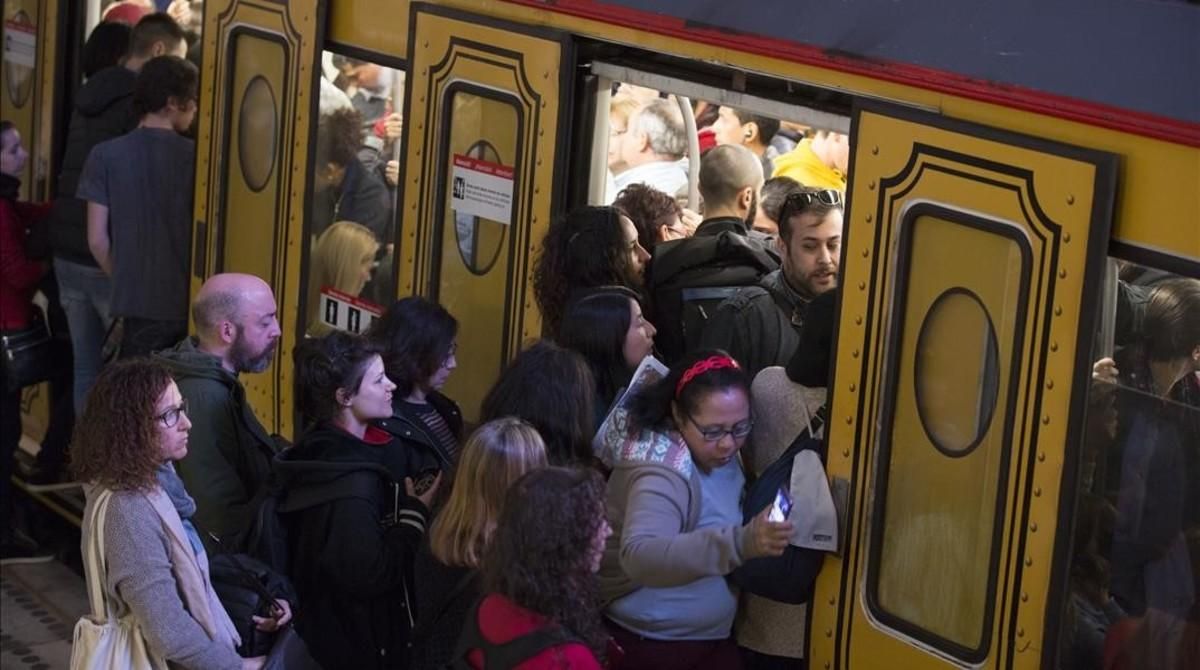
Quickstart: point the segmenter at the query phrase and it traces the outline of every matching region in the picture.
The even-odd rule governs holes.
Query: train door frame
[[[406,91],[402,201],[402,245],[397,251],[398,284],[401,295],[421,295],[441,302],[460,320],[458,358],[478,387],[485,390],[526,341],[541,337],[540,319],[533,301],[532,270],[540,241],[551,220],[560,213],[566,191],[566,175],[553,171],[566,163],[573,134],[575,45],[568,32],[506,21],[453,8],[413,2],[409,24],[409,79]],[[439,286],[445,278],[445,236],[452,209],[447,208],[452,130],[456,127],[452,102],[460,95],[513,108],[514,157],[507,166],[511,171],[510,223],[503,231],[497,255],[507,246],[503,317],[492,329],[500,329],[498,359],[463,338],[473,330],[468,321],[478,313],[471,305],[447,304]],[[449,386],[469,421],[475,418],[474,400],[482,400],[482,393],[473,391],[465,397],[455,395],[462,392]],[[451,385],[466,377],[461,373],[451,379]],[[481,278],[494,264],[482,273],[468,269]]]
[[[869,653],[857,652],[860,665],[903,663],[897,653],[921,655],[920,662],[950,666],[996,662],[1000,641],[1007,645],[1004,667],[1038,667],[1043,652],[1021,656],[1045,630],[1044,625],[1054,614],[1046,604],[1060,551],[1056,537],[1060,488],[1070,484],[1062,477],[1083,416],[1086,387],[1077,382],[1090,368],[1092,327],[1098,314],[1098,299],[1088,291],[1103,274],[1115,201],[1117,164],[1115,155],[975,124],[902,106],[860,100],[855,104],[849,189],[860,196],[849,201],[835,336],[829,443],[828,475],[848,493],[840,558],[836,564],[827,559],[810,607],[809,627],[824,634],[809,637],[809,661],[850,668],[855,648],[847,630],[856,618],[872,638]],[[1092,191],[1063,191],[1062,185],[1043,185],[1043,202],[1058,198],[1087,207],[1087,218],[1076,217],[1051,234],[1053,260],[1047,264],[1044,238],[1033,291],[1017,291],[1029,307],[1029,322],[1020,316],[1013,331],[1030,333],[1023,350],[1009,355],[1009,411],[1024,415],[1021,432],[1029,435],[1023,450],[1001,465],[1012,473],[1010,488],[1019,486],[1026,501],[1019,507],[1006,498],[1004,478],[997,487],[996,516],[1007,528],[993,528],[994,538],[1008,533],[1007,565],[1017,581],[997,592],[994,562],[987,587],[996,597],[1009,599],[1008,614],[996,638],[988,639],[994,622],[986,612],[981,648],[973,650],[943,644],[921,631],[879,619],[875,591],[877,563],[885,498],[880,487],[890,454],[879,447],[891,429],[901,371],[899,339],[904,318],[903,303],[911,284],[902,268],[878,270],[876,258],[884,254],[892,264],[902,263],[912,243],[911,230],[891,231],[915,220],[920,208],[961,207],[952,223],[993,227],[1003,235],[1006,218],[961,204],[970,199],[950,197],[939,204],[914,204],[895,225],[882,200],[900,176],[880,174],[881,149],[878,135],[863,136],[865,117],[899,119],[896,127],[917,129],[927,134],[910,143],[907,190],[917,187],[920,176],[912,177],[911,169],[924,170],[920,153],[940,151],[935,142],[952,137],[983,153],[968,161],[983,175],[987,169],[1025,171],[1027,193],[1019,194],[1037,209],[1032,168],[1005,164],[997,155],[1028,160],[1023,153],[1058,156],[1059,167],[1078,162],[1073,184],[1078,186],[1090,168]],[[1050,434],[1064,433],[1069,453],[1049,449],[1038,429]],[[1029,219],[1035,224],[1061,225],[1038,210]],[[1014,386],[1024,373],[1027,386],[1018,402]],[[1029,367],[1040,359],[1040,369],[1017,374],[1018,364]],[[1055,281],[1067,285],[1066,294],[1052,294]],[[1072,235],[1085,238],[1064,250]],[[1015,231],[1018,236],[1033,241],[1034,233]],[[1019,585],[1026,570],[1032,587]],[[896,644],[885,651],[879,644],[889,639]],[[1071,252],[1069,273],[1061,258]],[[1017,619],[1026,601],[1031,612]],[[1031,521],[1034,497],[1039,517]],[[1065,207],[1058,201],[1053,208],[1060,215]],[[1009,417],[1004,430],[1015,430]]]
[[[219,5],[211,0],[204,6],[203,59],[200,84],[202,105],[198,116],[191,281],[191,296],[195,295],[205,279],[217,272],[254,271],[243,267],[230,267],[226,254],[230,231],[230,174],[234,171],[232,155],[239,155],[241,185],[266,208],[261,192],[271,198],[273,244],[269,277],[262,277],[275,291],[282,334],[276,356],[266,374],[245,377],[242,381],[248,395],[275,403],[250,403],[269,433],[290,434],[295,418],[287,406],[293,373],[286,363],[296,340],[294,327],[299,317],[297,305],[288,299],[301,280],[295,235],[307,217],[312,189],[312,174],[295,174],[314,152],[315,132],[309,133],[303,119],[315,119],[319,101],[319,50],[325,39],[328,0],[310,0],[282,4],[257,0],[226,0]],[[267,86],[273,108],[274,154],[264,175],[260,164],[247,169],[239,137],[233,137],[233,128],[243,120],[233,118],[235,100],[246,101],[251,85],[262,80]],[[282,82],[283,96],[274,93],[271,77],[261,69],[241,73],[248,79],[241,92],[231,90],[239,71],[235,51],[242,36],[280,45],[282,60],[276,73]],[[258,228],[247,224],[242,232]]]

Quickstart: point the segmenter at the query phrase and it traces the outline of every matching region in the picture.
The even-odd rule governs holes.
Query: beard
[[[230,358],[238,372],[258,373],[264,371],[271,365],[278,343],[278,339],[273,340],[262,350],[257,352],[251,351],[240,329],[231,349]]]

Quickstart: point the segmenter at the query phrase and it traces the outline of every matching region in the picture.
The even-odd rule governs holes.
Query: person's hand
[[[1106,357],[1094,363],[1092,377],[1094,381],[1103,383],[1116,384],[1119,376],[1119,372],[1113,359]]]
[[[403,121],[402,117],[399,113],[393,112],[385,118],[384,125],[384,131],[385,139],[392,141],[397,140],[401,137],[403,126]]]
[[[264,667],[267,657],[265,656],[258,656],[260,657],[246,658],[242,658],[242,670],[260,670]]]
[[[424,504],[426,508],[430,507],[442,480],[442,473],[438,472],[430,486],[420,494],[417,495],[412,478],[405,477],[405,487],[407,495],[420,501]]]
[[[388,160],[385,165],[385,177],[388,183],[393,187],[397,186],[399,182],[399,177],[400,165],[398,160]]]
[[[772,522],[767,519],[772,506],[768,505],[746,525],[748,530],[745,537],[745,545],[743,553],[747,559],[762,557],[780,556],[788,545],[793,528],[791,521],[777,522]]]
[[[173,0],[167,8],[167,12],[178,24],[186,29],[192,18],[192,12],[189,0]]]
[[[270,617],[264,617],[252,616],[252,620],[258,630],[265,632],[272,633],[277,631],[287,625],[292,620],[292,614],[289,603],[283,599],[276,599]]]

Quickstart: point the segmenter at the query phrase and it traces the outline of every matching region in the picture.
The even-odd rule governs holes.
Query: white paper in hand
[[[817,453],[811,450],[802,450],[795,457],[792,468],[790,486],[793,505],[790,520],[795,526],[789,542],[794,546],[829,552],[836,552],[838,544],[837,516],[824,467]]]

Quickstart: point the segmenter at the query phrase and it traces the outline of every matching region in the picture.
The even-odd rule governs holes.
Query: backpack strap
[[[468,667],[467,658],[471,651],[478,650],[483,654],[483,670],[509,670],[549,649],[566,644],[582,642],[559,624],[552,623],[506,642],[498,644],[487,641],[480,630],[478,618],[481,604],[486,596],[478,599],[471,609],[466,620],[449,667],[455,668]]]

